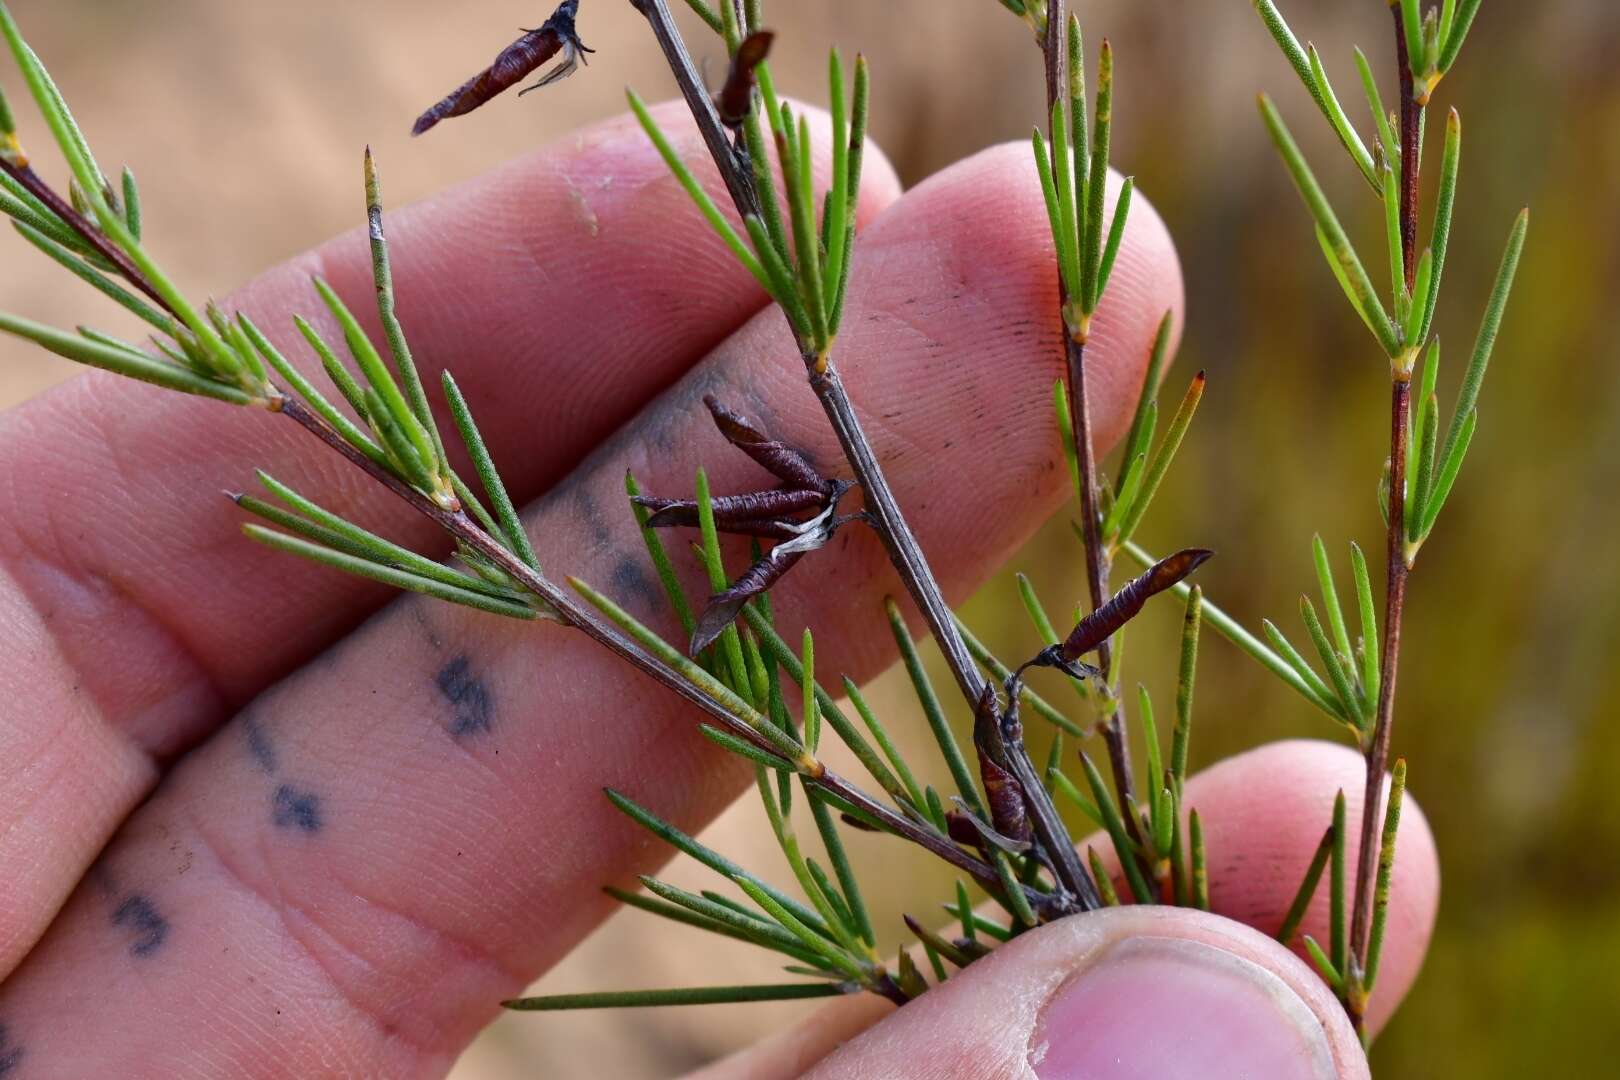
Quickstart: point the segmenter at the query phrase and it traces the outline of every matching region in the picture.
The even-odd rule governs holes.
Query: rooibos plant
[[[830,476],[720,400],[707,402],[722,437],[774,477],[769,488],[717,496],[699,468],[691,495],[646,493],[627,475],[626,491],[652,563],[687,636],[673,645],[584,581],[545,574],[462,394],[447,372],[442,389],[477,478],[456,475],[396,311],[378,175],[368,152],[364,163],[371,252],[384,344],[379,350],[335,292],[317,279],[314,290],[341,329],[347,360],[306,321],[293,317],[341,400],[316,389],[245,315],[187,302],[146,249],[134,175],[110,183],[46,71],[0,3],[0,28],[72,176],[65,198],[35,172],[0,98],[0,207],[34,246],[145,321],[155,331],[147,349],[85,328],[75,335],[4,315],[0,327],[83,364],[291,419],[452,536],[457,563],[446,565],[388,541],[266,474],[259,478],[270,499],[236,494],[250,538],[319,563],[501,616],[551,619],[582,631],[705,712],[704,736],[754,765],[759,797],[798,890],[795,896],[715,852],[620,792],[607,795],[630,818],[714,871],[737,891],[692,893],[648,877],[645,895],[609,890],[627,905],[781,953],[798,981],[779,985],[551,996],[507,1003],[522,1010],[760,1000],[871,991],[903,1004],[1004,941],[1045,922],[1124,901],[1210,907],[1202,823],[1185,790],[1200,631],[1205,620],[1351,732],[1367,754],[1367,805],[1352,883],[1343,795],[1279,935],[1290,942],[1324,872],[1330,876],[1331,940],[1303,944],[1360,1026],[1376,979],[1406,767],[1398,762],[1382,814],[1406,578],[1452,487],[1475,427],[1475,406],[1525,229],[1519,220],[1445,439],[1438,434],[1438,342],[1430,342],[1456,187],[1461,125],[1450,118],[1430,247],[1418,253],[1419,166],[1428,96],[1454,62],[1480,4],[1450,0],[1425,15],[1412,0],[1394,5],[1401,106],[1386,117],[1367,61],[1357,54],[1378,135],[1370,152],[1337,100],[1315,50],[1302,50],[1269,0],[1255,5],[1384,209],[1392,280],[1386,306],[1276,110],[1262,98],[1262,114],[1309,208],[1333,273],[1392,364],[1391,451],[1385,486],[1388,556],[1382,636],[1366,558],[1351,547],[1359,643],[1354,641],[1324,544],[1313,547],[1323,609],[1302,598],[1301,614],[1325,677],[1268,621],[1266,646],[1183,581],[1210,555],[1193,547],[1156,561],[1133,540],[1188,431],[1206,384],[1195,375],[1160,438],[1157,393],[1173,334],[1165,316],[1112,483],[1101,477],[1092,433],[1086,349],[1124,234],[1134,182],[1126,179],[1108,206],[1115,59],[1103,40],[1091,94],[1079,24],[1061,0],[1001,0],[1031,27],[1041,48],[1049,108],[1031,144],[1053,236],[1064,369],[1053,398],[1075,486],[1090,605],[1062,635],[1026,578],[1018,595],[1045,647],[1014,666],[992,655],[950,612],[839,375],[837,343],[847,297],[869,97],[867,64],[829,57],[832,169],[824,191],[813,182],[810,125],[776,94],[759,0],[687,1],[725,47],[729,67],[717,96],[704,85],[664,0],[632,0],[657,38],[732,203],[713,201],[632,90],[629,105],[696,207],[787,319],[809,384],[839,442],[850,477]],[[773,616],[770,588],[845,528],[872,528],[935,639],[974,723],[971,754],[960,744],[893,600],[885,612],[954,790],[926,785],[854,684],[817,671],[815,637],[784,641]],[[906,950],[886,960],[842,838],[848,827],[891,833],[942,857],[1004,911],[995,919],[973,910],[963,881],[943,905],[960,923],[953,934],[906,914],[927,970]],[[1173,589],[1185,599],[1181,659],[1168,756],[1146,688],[1134,695],[1148,758],[1139,785],[1128,751],[1119,633],[1152,597]],[[416,133],[481,106],[561,56],[539,87],[570,74],[588,51],[576,31],[577,0],[570,0],[417,122]],[[684,594],[661,530],[687,530],[712,594],[697,605]],[[1026,672],[1045,666],[1068,677],[1089,715],[1077,722],[1025,683]],[[850,748],[881,796],[828,768],[819,753],[826,728]],[[1056,807],[1070,801],[1108,836],[1110,852],[1079,852]],[[1100,732],[1107,772],[1081,751],[1082,783],[1066,775],[1063,735],[1081,739]],[[1031,714],[1059,728],[1050,758],[1037,769],[1025,744],[1023,718]],[[754,538],[749,566],[726,567],[720,533]],[[1114,592],[1113,561],[1124,551],[1146,569]],[[792,811],[796,797],[808,807],[817,837],[800,836]],[[1416,406],[1410,379],[1424,354]]]

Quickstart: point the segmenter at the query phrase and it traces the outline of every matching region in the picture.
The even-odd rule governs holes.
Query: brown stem
[[[1074,445],[1081,482],[1081,515],[1087,562],[1087,581],[1093,611],[1099,610],[1109,597],[1110,562],[1101,537],[1101,520],[1084,357],[1085,345],[1065,332],[1069,405],[1074,432]],[[1103,721],[1102,730],[1121,807],[1128,809],[1124,816],[1132,838],[1138,841],[1142,839],[1135,802],[1132,769],[1123,711],[1107,683],[1113,674],[1111,641],[1106,639],[1097,646],[1098,662],[1111,710]]]
[[[1064,332],[1069,408],[1073,426],[1074,447],[1080,476],[1082,529],[1086,551],[1088,588],[1093,610],[1100,608],[1108,598],[1110,569],[1108,556],[1102,543],[1095,456],[1084,363],[1085,343],[1070,332],[1064,319],[1059,320]],[[1050,0],[1044,47],[1048,116],[1060,97],[1068,93],[1067,0]],[[1111,702],[1112,710],[1101,726],[1121,807],[1135,807],[1134,785],[1123,711],[1117,702]],[[1106,640],[1098,649],[1099,667],[1103,670],[1105,683],[1111,670],[1112,648]],[[1128,810],[1124,816],[1132,838],[1141,842],[1142,834],[1136,811]],[[1059,278],[1059,311],[1067,310],[1070,299],[1060,273]]]
[[[1366,963],[1374,898],[1378,839],[1382,832],[1384,778],[1388,765],[1393,726],[1404,604],[1410,569],[1406,559],[1406,488],[1410,435],[1410,366],[1398,362],[1393,373],[1390,412],[1390,479],[1387,543],[1385,622],[1380,662],[1380,692],[1372,736],[1366,751],[1366,776],[1350,942],[1353,973],[1357,983]],[[1392,3],[1401,96],[1399,113],[1401,148],[1400,231],[1407,292],[1415,287],[1419,201],[1420,139],[1423,107],[1417,102],[1400,8]],[[1364,994],[1351,994],[1350,1015],[1359,1031],[1364,1025]]]
[[[710,715],[734,735],[769,753],[780,755],[780,751],[720,703],[618,631],[483,530],[464,511],[444,509],[356,449],[295,398],[282,399],[280,413],[301,426],[456,539],[462,541],[546,603],[566,622]],[[805,775],[806,782],[853,805],[894,834],[916,843],[968,874],[989,891],[1000,891],[1002,882],[994,868],[965,851],[934,830],[922,826],[881,803],[838,774],[819,765],[820,775]],[[1028,899],[1037,911],[1054,915],[1054,896],[1028,889]]]

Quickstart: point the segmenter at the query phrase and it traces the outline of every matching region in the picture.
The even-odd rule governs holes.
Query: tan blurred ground
[[[1566,0],[1562,4],[1488,3],[1464,65],[1439,96],[1464,107],[1469,135],[1443,324],[1454,381],[1513,210],[1529,200],[1537,215],[1520,287],[1483,403],[1481,433],[1443,530],[1425,551],[1408,628],[1400,744],[1441,843],[1448,889],[1432,960],[1407,1009],[1377,1048],[1379,1076],[1586,1074],[1618,1053],[1611,1012],[1620,992],[1620,799],[1613,794],[1620,737],[1610,659],[1617,645],[1614,493],[1620,467],[1620,387],[1609,317],[1619,279],[1615,193],[1620,176],[1620,27],[1611,0]],[[393,203],[419,197],[620,108],[619,88],[632,78],[646,95],[669,92],[644,27],[623,0],[585,0],[580,32],[599,51],[586,72],[542,96],[509,102],[412,143],[409,119],[546,11],[534,3],[433,4],[420,0],[283,0],[270,4],[140,0],[12,0],[107,162],[130,161],[142,176],[152,245],[189,292],[219,292],[359,220],[359,149],[369,141],[385,166]],[[1245,2],[1080,5],[1090,30],[1108,32],[1122,55],[1116,158],[1160,207],[1184,251],[1191,308],[1181,368],[1209,367],[1213,389],[1145,539],[1193,537],[1226,553],[1207,584],[1247,621],[1288,612],[1308,580],[1310,533],[1377,546],[1369,525],[1384,378],[1315,255],[1298,206],[1252,115],[1252,91],[1270,88],[1324,164],[1333,151]],[[819,100],[825,46],[865,49],[876,70],[874,133],[909,181],[996,140],[1025,136],[1040,107],[1028,35],[991,0],[775,0],[779,84]],[[456,1080],[672,1076],[803,1012],[798,1006],[503,1018],[457,1066]],[[763,959],[633,915],[615,920],[544,981],[549,990],[740,981],[769,973]],[[1284,734],[1332,735],[1318,719],[1231,649],[1209,645],[1200,686],[1199,762]],[[48,322],[128,325],[10,238],[0,236],[0,305]],[[1323,41],[1343,95],[1354,94],[1347,43],[1359,39],[1383,60],[1388,20],[1383,2],[1286,4],[1301,34]],[[0,404],[18,401],[72,371],[37,352],[0,340]],[[1017,559],[1049,595],[1076,595],[1073,546],[1060,522]],[[879,844],[889,896],[871,897],[879,911],[941,895],[938,868]],[[712,827],[713,842],[748,864],[776,865],[755,807],[746,802]],[[967,609],[995,642],[1029,644],[1002,582]],[[1139,677],[1165,686],[1169,622],[1150,619],[1131,649]],[[1324,167],[1347,206],[1355,183]]]

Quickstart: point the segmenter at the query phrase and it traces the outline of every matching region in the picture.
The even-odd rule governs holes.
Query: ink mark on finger
[[[321,812],[321,801],[318,795],[287,785],[282,785],[275,791],[272,802],[272,821],[277,828],[294,828],[305,833],[319,832],[324,823]]]
[[[274,773],[278,766],[278,759],[273,745],[265,726],[250,710],[240,717],[249,751],[255,762],[267,773]]]
[[[435,681],[440,692],[453,708],[453,714],[447,728],[456,738],[487,733],[492,729],[493,703],[489,688],[473,673],[468,656],[461,655],[454,658],[439,671]]]
[[[130,930],[129,953],[137,957],[149,956],[162,946],[170,930],[170,924],[147,897],[140,895],[133,895],[126,898],[115,910],[112,916],[112,925]]]
[[[13,1074],[20,1064],[24,1056],[24,1049],[13,1040],[7,1025],[0,1023],[0,1077],[5,1077]]]

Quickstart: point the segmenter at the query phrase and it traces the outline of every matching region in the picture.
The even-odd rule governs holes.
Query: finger
[[[1346,748],[1310,740],[1271,744],[1221,762],[1188,780],[1187,804],[1198,807],[1205,834],[1213,911],[1270,937],[1279,930],[1331,814],[1335,792],[1345,790],[1350,836],[1359,829],[1362,758]],[[1438,904],[1439,870],[1433,836],[1416,800],[1409,796],[1403,808],[1382,964],[1368,1015],[1369,1031],[1378,1034],[1415,981],[1431,936]],[[772,1080],[797,1076],[875,1023],[886,1030],[893,1008],[867,994],[841,1000],[815,1013],[804,1024],[694,1075],[690,1080]],[[1328,941],[1328,899],[1324,880],[1300,932]],[[1080,846],[1112,851],[1105,836],[1093,836]],[[1326,989],[1318,976],[1310,975],[1315,985]],[[1158,1075],[1187,1075],[1183,1069]],[[1099,1021],[1091,1030],[1100,1033],[1105,1026]],[[971,976],[954,976],[948,986]],[[1250,1075],[1274,1075],[1258,1069]]]
[[[820,1078],[903,1076],[917,1080],[997,1080],[1032,1076],[1041,1080],[1144,1080],[1193,1075],[1208,1080],[1334,1080],[1369,1076],[1365,1058],[1346,1015],[1325,984],[1294,955],[1250,927],[1195,910],[1134,905],[1064,919],[1015,940],[835,1051],[807,1075]]]
[[[287,1072],[353,1069],[404,1076],[440,1068],[510,994],[559,957],[610,909],[597,887],[651,868],[670,854],[615,813],[599,789],[615,785],[685,827],[695,828],[731,799],[749,773],[694,734],[692,711],[564,627],[518,625],[407,599],[395,605],[322,659],[265,696],[182,765],[125,830],[58,926],[0,994],[0,1009],[29,1051],[49,1061],[93,1047],[109,1062],[142,1061],[159,1070],[207,1045],[221,1070],[253,1072],[270,1038]],[[891,479],[951,597],[962,596],[1063,501],[1066,481],[1047,389],[1060,370],[1051,255],[1038,187],[1023,146],[989,151],[912,191],[873,222],[858,250],[840,362]],[[689,491],[692,466],[707,463],[721,492],[759,483],[759,469],[723,445],[699,401],[711,391],[831,469],[838,458],[779,314],[762,313],[537,504],[533,525],[544,565],[578,571],[670,629],[623,501],[623,471],[633,467],[653,490]],[[878,600],[895,582],[871,533],[851,531],[789,575],[775,598],[790,639],[804,621],[835,629],[819,652],[825,670],[864,678],[890,659]],[[1161,223],[1143,207],[1126,239],[1118,287],[1094,328],[1100,444],[1121,432],[1162,311],[1179,303],[1179,274]],[[138,995],[88,971],[120,971],[141,984]],[[60,1021],[65,1015],[96,1017],[93,1027]]]
[[[155,763],[193,743],[273,678],[324,646],[389,595],[359,579],[288,573],[284,557],[241,540],[241,514],[219,493],[249,485],[258,466],[334,509],[426,552],[446,551],[445,537],[292,425],[94,373],[0,418],[0,647],[10,659],[0,686],[31,707],[0,721],[0,821],[22,823],[0,836],[0,975],[20,959],[115,827],[156,779]],[[452,365],[517,499],[530,499],[566,472],[586,451],[763,305],[764,295],[703,222],[633,120],[621,117],[389,219],[401,309],[430,394],[441,367]],[[351,233],[249,285],[237,300],[309,372],[317,367],[287,316],[319,308],[308,275],[325,274],[358,313],[373,310],[368,248],[363,233]],[[866,218],[897,195],[899,187],[881,154],[872,154],[862,206]],[[663,124],[678,132],[691,126],[679,104],[659,110]],[[704,153],[694,129],[684,141],[691,157]]]

